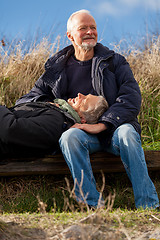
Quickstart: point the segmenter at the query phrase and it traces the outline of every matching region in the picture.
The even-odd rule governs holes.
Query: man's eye
[[[81,27],[80,30],[86,30],[88,28],[86,27]]]

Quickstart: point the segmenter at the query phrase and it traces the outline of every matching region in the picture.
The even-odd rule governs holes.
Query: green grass
[[[111,211],[107,209],[102,210],[94,212],[93,211],[85,212],[70,212],[56,213],[34,214],[5,214],[1,215],[0,226],[0,238],[13,240],[17,239],[32,239],[30,240],[40,239],[61,239],[99,239],[97,240],[106,239],[158,239],[159,234],[160,230],[159,225],[160,218],[159,217],[159,213],[153,210],[140,210],[132,211],[117,209]],[[64,238],[65,234],[67,234],[68,238]],[[86,236],[84,237],[80,238],[82,236]]]
[[[147,141],[143,143],[143,149],[146,150],[151,150],[160,151],[160,141],[155,141],[157,142],[153,141],[155,142],[147,142]]]

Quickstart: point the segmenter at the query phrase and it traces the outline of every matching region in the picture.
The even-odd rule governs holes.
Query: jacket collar
[[[74,49],[73,45],[70,45],[68,46],[63,49],[47,60],[47,61],[45,65],[45,70],[49,70],[49,69],[55,72],[58,72],[62,70],[63,69],[66,62],[70,56],[74,53]]]
[[[54,55],[53,57],[49,58],[45,65],[45,69],[48,70],[50,69],[51,70],[55,72],[57,72],[61,71],[64,67],[69,57],[73,54],[74,54],[74,49],[73,45],[69,45]],[[114,51],[110,50],[109,49],[109,48],[104,46],[100,43],[97,43],[94,49],[95,51],[94,58],[100,58],[105,59],[110,56],[114,54]]]
[[[105,59],[114,54],[114,51],[109,49],[109,48],[101,44],[102,43],[97,43],[94,50],[95,50],[94,57],[100,57]]]

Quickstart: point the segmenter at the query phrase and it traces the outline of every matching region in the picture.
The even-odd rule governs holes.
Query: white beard
[[[90,51],[91,49],[95,47],[96,43],[97,42],[93,43],[88,43],[82,42],[82,44],[80,46],[83,50]]]
[[[81,42],[83,43],[81,45],[76,42],[76,41],[75,39],[75,44],[79,47],[86,51],[89,51],[96,46],[97,43],[96,42],[92,43]]]

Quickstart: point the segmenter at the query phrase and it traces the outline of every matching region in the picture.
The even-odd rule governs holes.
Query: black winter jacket
[[[62,133],[75,123],[74,119],[69,113],[65,112],[59,108],[54,105],[49,103],[40,102],[32,103],[23,103],[9,109],[4,106],[0,106],[0,157],[2,158],[6,156],[20,155],[21,156],[39,155],[52,153],[58,149],[58,141]]]
[[[92,78],[92,83],[93,87],[97,94],[105,97],[109,104],[109,108],[102,116],[99,121],[111,126],[112,127],[110,132],[105,131],[101,134],[99,134],[100,138],[102,144],[106,145],[109,141],[115,129],[119,126],[125,123],[129,123],[133,126],[140,135],[141,131],[140,126],[137,119],[137,116],[140,110],[141,102],[141,95],[140,90],[138,84],[134,78],[133,74],[127,61],[122,55],[118,54],[99,43],[95,47],[95,54],[92,60],[92,70],[91,74]],[[55,98],[64,98],[67,87],[67,78],[65,72],[65,66],[68,59],[74,53],[74,49],[72,45],[70,45],[57,53],[46,62],[45,67],[45,71],[43,75],[39,78],[35,85],[29,93],[20,98],[17,102],[17,104],[22,102],[33,101],[51,101]],[[111,57],[114,68],[114,72],[109,70],[109,61]]]

